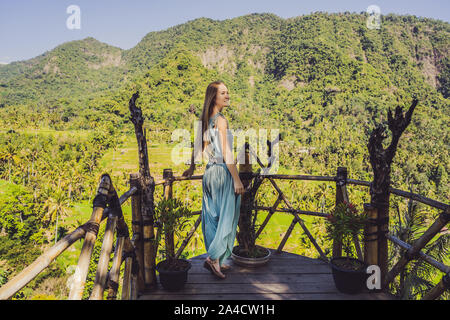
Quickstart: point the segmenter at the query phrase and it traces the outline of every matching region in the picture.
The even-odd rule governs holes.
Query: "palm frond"
[[[423,294],[427,292],[434,287],[433,283],[420,276],[413,274],[409,274],[406,279],[405,284],[405,289],[409,289],[408,290],[404,290],[404,295],[408,299],[417,299],[424,295]]]
[[[428,244],[425,248],[425,253],[430,256],[439,261],[443,261],[447,259],[449,259],[450,249],[449,251],[450,241],[450,234],[444,234],[440,236],[436,239],[436,240]]]

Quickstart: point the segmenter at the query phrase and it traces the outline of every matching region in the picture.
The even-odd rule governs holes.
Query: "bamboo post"
[[[388,209],[390,204],[375,204],[377,212],[377,227],[378,231],[377,236],[378,261],[378,265],[380,269],[381,275],[381,279],[384,279],[387,275],[389,270],[388,267],[389,252],[388,241],[386,237],[389,231],[389,213]],[[386,290],[388,288],[382,285],[382,290]]]
[[[336,206],[341,203],[345,200],[344,197],[347,191],[343,191],[343,187],[346,185],[347,175],[347,168],[345,167],[339,167],[337,168],[336,179],[336,195],[335,206]],[[342,256],[342,245],[341,241],[335,240],[333,241],[332,256],[333,258],[336,257]]]
[[[124,272],[122,282],[122,294],[121,296],[122,300],[130,300],[131,298],[131,280],[132,282],[131,276],[133,260],[133,257],[129,256],[130,257],[126,257],[125,261]]]
[[[103,241],[97,268],[97,272],[95,276],[94,287],[91,294],[90,300],[103,300],[103,293],[105,289],[110,257],[114,239],[114,232],[118,224],[119,216],[121,219],[122,223],[124,223],[123,219],[122,210],[119,199],[112,183],[109,193],[111,198],[109,207],[110,211],[106,225],[105,234],[103,237]],[[122,225],[120,230],[122,231],[122,237],[128,235],[128,229],[124,230],[124,226]],[[122,247],[124,242],[122,241]]]
[[[166,180],[163,187],[164,197],[165,201],[166,200],[172,199],[173,191],[173,174],[172,169],[168,168],[163,170],[163,179],[165,179]],[[170,256],[174,256],[175,254],[174,235],[173,231],[169,233],[168,227],[165,225],[161,226],[164,228],[166,251]],[[167,211],[161,214],[167,215]]]
[[[117,226],[119,217],[121,217],[123,222],[123,217],[122,213],[121,206],[117,193],[112,184],[109,193],[111,195],[110,206],[110,212],[108,218],[102,245],[93,289],[91,295],[90,300],[103,300],[103,294],[106,284],[108,268],[113,244],[114,236],[114,232]],[[125,230],[122,230],[122,236],[129,234],[127,229],[125,234],[123,234]],[[123,247],[123,240],[122,245]]]
[[[130,300],[137,300],[138,296],[137,278],[137,273],[133,273],[133,271],[131,275],[130,290]],[[133,263],[134,265],[134,262]]]
[[[111,270],[109,271],[108,284],[108,293],[107,300],[115,300],[116,298],[119,285],[120,267],[122,262],[122,258],[123,250],[125,242],[125,237],[121,236],[118,236],[116,242],[115,250]]]
[[[129,233],[128,226],[125,221],[121,209],[120,209],[116,227],[117,233],[117,237],[115,250],[112,265],[107,282],[108,288],[108,294],[107,299],[109,300],[116,299],[118,289],[118,285],[120,274],[120,267],[124,259],[124,251],[127,255],[130,254],[135,260],[135,248],[132,242],[129,237]],[[127,283],[128,287],[127,291],[131,284]]]
[[[137,288],[138,292],[143,292],[145,288],[144,273],[144,250],[142,238],[143,238],[143,228],[142,223],[143,221],[141,211],[141,189],[139,181],[139,173],[131,173],[130,176],[130,187],[135,187],[139,190],[131,197],[132,217],[132,230],[133,234],[132,241],[134,247],[136,251],[136,262],[138,265],[138,271],[136,277],[137,282],[135,285]]]
[[[93,249],[98,232],[98,227],[108,200],[107,197],[112,184],[110,176],[104,173],[101,178],[96,197],[94,198],[93,205],[93,212],[89,221],[92,227],[86,234],[79,258],[78,264],[75,273],[75,277],[68,299],[71,300],[81,300],[89,267],[90,260]]]
[[[365,242],[364,251],[364,260],[367,265],[378,265],[378,249],[377,245],[378,237],[378,229],[376,224],[377,222],[377,209],[369,203],[364,203],[364,210],[369,220],[369,224],[365,227],[364,234],[364,244]]]
[[[116,227],[117,217],[111,214],[108,218],[105,230],[102,246],[99,258],[95,280],[93,289],[89,300],[102,300],[107,278],[108,269],[112,248],[114,236],[114,231]]]
[[[447,274],[443,276],[440,282],[426,294],[423,298],[423,300],[434,300],[438,298],[445,290],[450,290],[450,273],[447,273]]]
[[[301,226],[303,230],[313,245],[316,249],[320,256],[319,259],[324,260],[322,261],[328,262],[328,259],[312,235],[309,231],[301,218],[295,213],[294,214],[297,219],[297,223]]]
[[[161,229],[162,227],[163,226],[159,225],[159,221],[157,221],[155,225],[157,229],[156,230],[156,234],[155,239],[160,239],[160,235],[162,231]],[[153,255],[152,260],[156,262],[156,258],[158,250],[159,244],[158,240],[157,242],[156,240],[154,246],[153,251]]]
[[[155,238],[153,226],[153,221],[149,219],[144,215],[143,226],[143,235],[144,259],[144,275],[145,289],[153,289],[156,285],[156,275],[154,255],[154,246],[152,242]]]

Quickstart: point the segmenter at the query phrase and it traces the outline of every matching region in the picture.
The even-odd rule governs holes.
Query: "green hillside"
[[[0,85],[2,89],[2,101],[6,104],[28,103],[39,104],[44,109],[56,108],[58,104],[63,103],[60,98],[70,99],[75,103],[90,94],[113,88],[118,88],[123,80],[125,70],[122,58],[122,50],[100,42],[92,38],[65,43],[42,55],[30,60],[11,63],[0,68]]]

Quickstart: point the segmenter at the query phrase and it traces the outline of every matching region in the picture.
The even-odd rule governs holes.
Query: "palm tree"
[[[55,219],[55,244],[58,238],[57,236],[58,218],[67,216],[69,209],[70,205],[70,201],[66,194],[64,190],[58,188],[53,194],[48,196],[44,203],[44,210],[47,210],[46,214],[44,218],[49,226]]]
[[[418,299],[435,286],[431,281],[436,275],[436,269],[421,259],[416,259],[411,261],[402,271],[399,276],[399,281],[393,284],[394,292],[402,299],[407,300]],[[407,210],[402,214],[398,204],[395,205],[398,222],[393,229],[393,235],[403,241],[410,244],[414,243],[424,232],[428,227],[428,219],[431,213],[423,209],[421,204],[419,204],[410,199],[407,206]],[[427,244],[422,250],[426,254],[438,261],[443,261],[449,257],[450,234],[442,234]],[[397,246],[393,246],[392,254],[390,260],[398,261],[404,251]],[[444,293],[441,298],[448,299],[449,293]]]
[[[13,162],[13,164],[20,161],[20,159],[18,156],[17,148],[11,143],[7,143],[0,151],[0,160],[6,161],[8,164],[8,181],[10,181],[11,173],[11,165]]]

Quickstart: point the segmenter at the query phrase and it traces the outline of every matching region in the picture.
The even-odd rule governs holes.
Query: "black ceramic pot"
[[[330,262],[332,269],[332,273],[333,277],[336,287],[340,292],[350,294],[355,294],[361,292],[365,288],[368,275],[366,272],[366,267],[367,267],[365,263],[357,259],[345,257],[338,257],[336,258],[332,258]],[[354,268],[348,268],[343,265],[350,264],[354,266]]]
[[[179,263],[181,260],[185,266],[179,270],[170,270],[167,268],[168,260],[163,260],[157,264],[156,269],[159,273],[159,278],[160,282],[164,289],[171,291],[181,290],[184,286],[187,281],[188,276],[188,272],[191,267],[191,263],[189,261],[182,259],[177,259]]]

